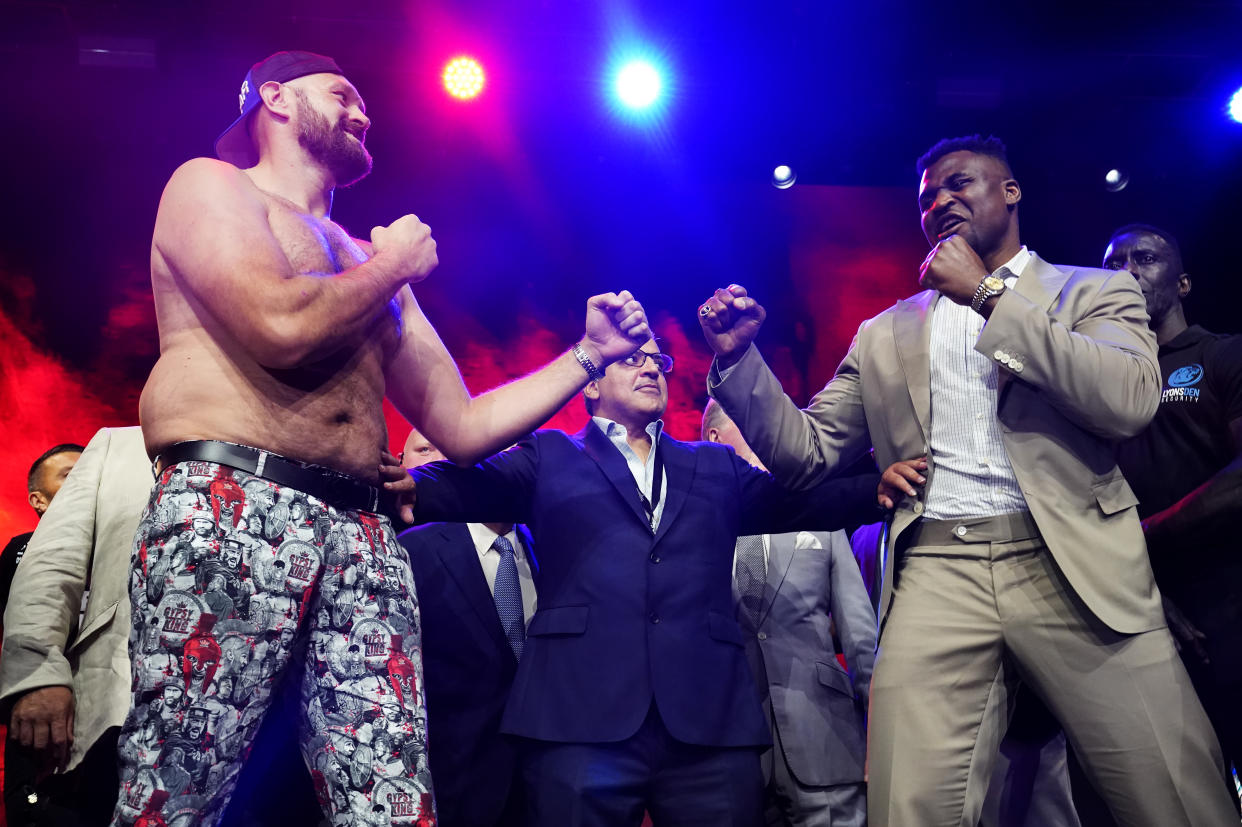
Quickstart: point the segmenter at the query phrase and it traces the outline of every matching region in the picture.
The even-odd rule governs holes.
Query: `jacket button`
[[[650,561],[654,564],[658,564],[661,560],[658,554],[652,552],[649,557]]]
[[[764,632],[759,632],[757,635],[758,640],[763,641],[767,639],[768,635]]]
[[[658,624],[660,621],[660,617],[657,612],[652,612],[649,616],[649,621],[653,624]]]
[[[916,501],[912,507],[912,511],[917,515],[922,515],[924,508],[922,503]]]

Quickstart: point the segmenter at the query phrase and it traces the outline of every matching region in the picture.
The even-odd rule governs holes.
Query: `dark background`
[[[31,524],[22,482],[30,460],[54,441],[86,441],[98,426],[136,423],[136,396],[157,353],[147,271],[151,227],[163,184],[180,162],[211,152],[213,138],[235,117],[239,84],[250,64],[278,49],[307,49],[333,55],[368,101],[375,173],[338,197],[333,217],[359,236],[412,211],[433,227],[442,263],[418,294],[476,392],[535,367],[576,339],[586,295],[628,287],[643,301],[679,360],[669,427],[679,438],[695,435],[707,357],[692,313],[715,286],[743,282],[773,311],[761,344],[799,401],[826,381],[859,321],[915,289],[916,267],[927,249],[916,224],[914,159],[940,137],[978,132],[1003,137],[1022,186],[1023,239],[1049,261],[1098,264],[1110,230],[1131,220],[1162,224],[1180,237],[1195,288],[1187,307],[1193,320],[1220,331],[1241,330],[1233,315],[1242,291],[1230,257],[1238,242],[1236,197],[1242,184],[1242,128],[1224,114],[1229,97],[1242,83],[1242,7],[1233,2],[1111,3],[568,2],[183,2],[0,2],[0,56],[7,95],[0,143],[9,190],[0,246],[0,537]],[[617,110],[608,89],[608,68],[628,53],[645,53],[666,65],[667,96],[658,116],[640,121]],[[449,100],[438,83],[442,64],[461,52],[478,57],[489,76],[484,95],[469,105]],[[795,167],[799,184],[781,192],[768,183],[778,162]],[[1127,171],[1131,183],[1120,193],[1106,191],[1103,174],[1114,166]],[[582,412],[573,405],[554,423],[576,429]],[[394,444],[404,439],[404,426],[392,415]]]

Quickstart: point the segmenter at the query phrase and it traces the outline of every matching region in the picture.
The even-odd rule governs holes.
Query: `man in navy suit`
[[[434,523],[406,530],[398,538],[409,553],[421,610],[425,690],[428,714],[429,759],[434,780],[439,827],[497,827],[519,823],[522,811],[515,742],[500,732],[501,718],[518,665],[518,656],[503,627],[494,592],[504,581],[501,537],[514,553],[514,571],[519,581],[522,629],[535,611],[536,597],[533,576],[538,569],[526,528],[512,524]],[[406,441],[403,462],[409,469],[445,457],[415,429]]]
[[[758,824],[762,817],[762,779],[758,753],[771,742],[732,607],[732,558],[737,536],[802,528],[838,528],[847,516],[874,505],[876,476],[835,482],[795,497],[725,447],[709,443],[682,443],[661,433],[671,359],[650,342],[593,379],[583,392],[593,420],[575,436],[544,429],[470,469],[436,462],[414,470],[418,520],[505,520],[528,524],[540,555],[539,608],[532,620],[502,724],[503,731],[522,737],[521,762],[530,825],[638,825],[646,808],[656,824],[699,825]]]

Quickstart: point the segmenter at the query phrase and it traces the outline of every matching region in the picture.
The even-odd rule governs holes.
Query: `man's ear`
[[[1192,287],[1191,279],[1189,275],[1184,272],[1179,278],[1177,283],[1178,287],[1178,294],[1180,299],[1184,299],[1191,291]]]
[[[599,399],[600,395],[598,388],[598,384],[596,380],[590,380],[583,390],[583,394],[585,397],[594,401]]]
[[[721,442],[718,429],[714,428],[709,428],[705,437],[706,441],[717,443]]]
[[[294,104],[294,92],[293,88],[274,81],[268,81],[261,85],[258,91],[264,107],[272,113],[287,119],[291,117]]]
[[[1016,206],[1020,202],[1022,195],[1020,187],[1018,183],[1015,179],[1008,179],[1002,182],[1002,186],[1006,205],[1011,208]]]
[[[37,512],[40,517],[45,513],[50,502],[49,498],[41,491],[36,490],[28,493],[28,502],[31,506]]]

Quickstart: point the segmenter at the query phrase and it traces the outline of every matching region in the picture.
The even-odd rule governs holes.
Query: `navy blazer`
[[[504,732],[556,742],[617,742],[636,733],[654,701],[670,735],[685,743],[716,746],[761,746],[771,741],[743,649],[743,639],[732,609],[732,561],[737,535],[811,528],[833,529],[875,503],[875,477],[834,481],[806,493],[792,494],[736,456],[731,448],[712,443],[684,443],[663,435],[659,444],[668,481],[665,506],[657,531],[651,532],[634,480],[621,453],[593,423],[576,435],[546,429],[471,468],[436,462],[412,470],[417,486],[417,517],[421,520],[524,522],[540,553],[539,608],[528,627],[528,638],[503,720]]]
[[[430,762],[440,823],[448,826],[498,824],[517,777],[514,743],[500,733],[501,719],[518,664],[505,636],[468,527],[460,523],[435,523],[406,530],[398,538],[409,553],[420,611]],[[517,529],[534,573],[538,570],[529,535],[521,525]]]

